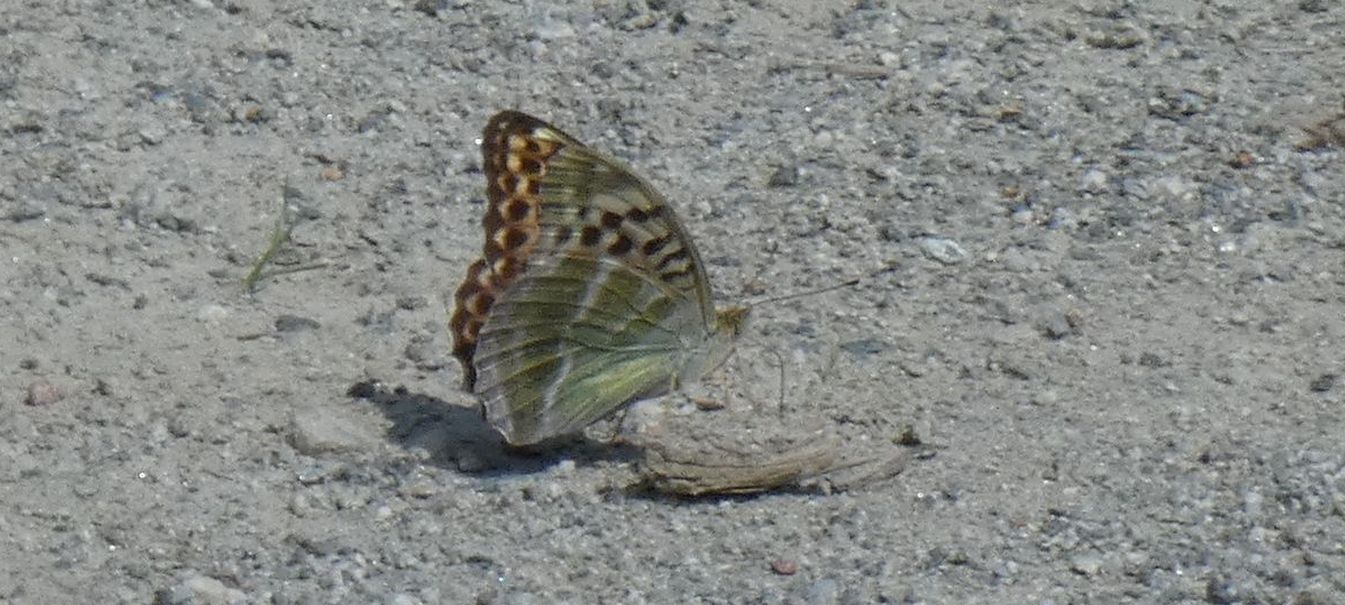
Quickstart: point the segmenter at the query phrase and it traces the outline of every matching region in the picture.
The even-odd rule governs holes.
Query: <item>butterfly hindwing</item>
[[[606,415],[638,396],[653,396],[673,385],[683,344],[668,325],[676,303],[655,290],[628,269],[610,262],[585,257],[536,257],[503,300],[498,301],[480,335],[474,363],[479,373],[476,392],[481,395],[492,424],[508,435],[550,435],[574,432]]]

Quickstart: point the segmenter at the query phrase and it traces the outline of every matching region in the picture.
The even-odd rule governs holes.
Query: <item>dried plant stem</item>
[[[280,207],[267,246],[252,265],[250,271],[241,281],[244,291],[248,293],[254,293],[260,280],[267,277],[320,268],[328,265],[327,261],[322,261],[267,271],[266,270],[280,250],[290,243],[291,234],[295,226],[293,219],[294,213],[288,201],[290,188],[285,187],[286,195],[282,196]]]

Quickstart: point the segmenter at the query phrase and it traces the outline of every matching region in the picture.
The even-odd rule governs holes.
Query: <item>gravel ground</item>
[[[563,5],[452,0],[302,3],[251,0],[10,2],[0,26],[0,553],[0,601],[11,603],[1031,603],[1332,604],[1345,602],[1345,361],[1345,156],[1345,8],[1336,2],[1106,2],[1041,3],[620,0]],[[476,141],[488,116],[505,107],[531,112],[635,166],[677,205],[726,304],[867,276],[858,287],[760,308],[733,361],[710,381],[727,407],[701,412],[681,397],[639,407],[627,424],[654,431],[711,425],[747,441],[769,431],[835,435],[860,446],[914,433],[927,447],[899,476],[846,491],[788,491],[752,497],[680,500],[630,489],[639,452],[605,442],[610,426],[541,452],[507,452],[457,384],[442,302],[479,250],[483,187]],[[252,294],[240,285],[281,215],[293,234]]]

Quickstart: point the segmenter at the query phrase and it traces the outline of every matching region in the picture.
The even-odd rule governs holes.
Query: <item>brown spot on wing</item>
[[[511,199],[506,203],[501,206],[503,213],[503,218],[506,222],[513,223],[518,223],[526,221],[529,217],[529,213],[533,210],[534,206],[527,201],[527,196],[522,196]]]
[[[631,251],[634,246],[632,240],[624,234],[618,234],[614,241],[609,245],[607,249],[609,253],[618,256],[623,256]]]
[[[669,244],[672,239],[671,234],[665,234],[648,241],[643,244],[642,249],[642,253],[649,258],[656,254]]]
[[[505,250],[507,255],[509,251],[518,250],[529,244],[530,232],[525,228],[511,226],[500,230],[495,235],[495,240],[501,250]]]
[[[601,230],[597,227],[592,225],[584,225],[580,231],[580,241],[581,245],[587,248],[591,248],[598,245],[601,240],[602,234]]]
[[[555,242],[558,245],[562,245],[568,242],[573,235],[573,229],[567,225],[562,225],[556,228],[554,236]]]
[[[685,247],[680,247],[665,255],[657,265],[656,269],[662,271],[675,262],[688,260],[690,257],[689,253]]]
[[[626,219],[636,223],[642,223],[648,220],[650,217],[648,213],[638,207],[633,207],[626,212],[625,217]]]

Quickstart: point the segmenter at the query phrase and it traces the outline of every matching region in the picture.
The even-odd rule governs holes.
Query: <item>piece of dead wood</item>
[[[766,446],[744,447],[704,442],[645,442],[641,465],[642,487],[661,493],[681,497],[696,497],[752,494],[776,490],[814,491],[824,493],[849,490],[900,474],[911,457],[906,447],[882,444],[848,444],[833,436],[798,439]]]

